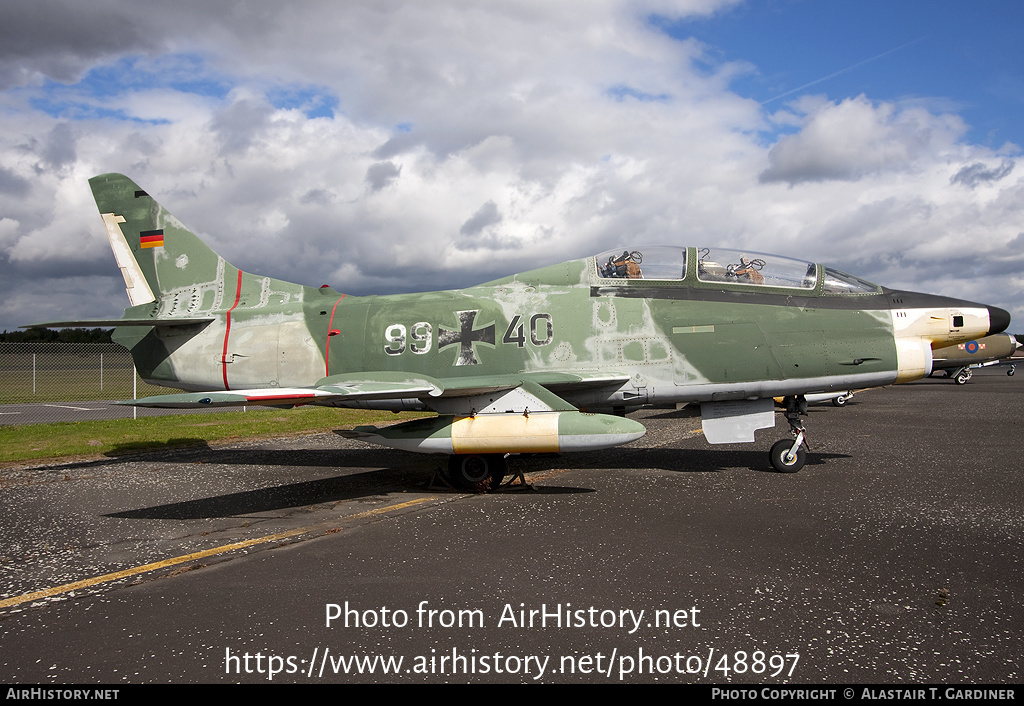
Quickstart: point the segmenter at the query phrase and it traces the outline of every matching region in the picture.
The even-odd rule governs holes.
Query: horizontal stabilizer
[[[46,322],[19,326],[19,328],[100,328],[130,326],[170,327],[185,326],[210,323],[216,319],[212,317],[177,317],[171,318],[119,319],[93,319],[73,321]]]

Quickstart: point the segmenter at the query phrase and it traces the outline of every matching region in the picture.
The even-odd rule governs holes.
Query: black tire
[[[506,473],[506,462],[503,454],[467,454],[467,455],[450,455],[448,472],[450,481],[454,487],[470,492],[479,493],[490,492],[499,486]]]
[[[847,402],[849,398],[844,395],[832,399],[832,404],[837,407],[843,407]]]
[[[806,454],[805,447],[801,444],[795,457],[792,462],[787,463],[786,456],[792,447],[794,442],[791,440],[784,439],[775,443],[772,447],[769,454],[771,463],[774,469],[779,472],[788,473],[794,473],[800,470],[804,465],[806,461]]]
[[[1015,373],[1015,366],[1011,365],[1007,371],[1007,375],[1012,377]]]
[[[957,376],[956,374],[955,380],[956,384],[960,385],[964,385],[971,379],[972,375],[971,371],[960,372]]]

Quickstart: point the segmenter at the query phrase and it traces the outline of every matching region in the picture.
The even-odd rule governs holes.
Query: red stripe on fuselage
[[[346,296],[343,294],[335,303],[331,313],[325,345],[325,377],[329,375],[329,351],[331,336],[331,332],[333,329],[333,320],[338,303]]]
[[[230,333],[231,325],[231,312],[238,306],[240,299],[242,276],[242,271],[239,269],[237,278],[236,295],[234,303],[230,309],[226,312],[226,328],[225,332],[222,356],[222,367],[224,387],[225,390],[231,390],[228,383],[227,366],[227,358],[228,338]]]

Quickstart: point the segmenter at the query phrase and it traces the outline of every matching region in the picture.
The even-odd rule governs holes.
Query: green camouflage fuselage
[[[824,296],[819,289],[798,294],[780,289],[698,282],[694,271],[678,282],[602,279],[590,258],[559,264],[462,290],[403,295],[354,297],[241,272],[219,259],[214,263],[188,262],[183,269],[183,284],[162,300],[127,311],[128,316],[214,316],[213,323],[171,328],[119,328],[116,339],[132,350],[144,378],[158,384],[189,390],[308,386],[333,375],[363,371],[407,372],[442,378],[564,372],[618,373],[629,381],[562,395],[583,408],[632,407],[654,402],[726,400],[801,392],[835,390],[895,382],[898,357],[886,294]],[[206,268],[210,279],[194,279],[197,266]],[[166,258],[177,258],[165,235]]]

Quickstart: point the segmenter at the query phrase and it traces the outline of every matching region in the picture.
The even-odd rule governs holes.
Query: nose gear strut
[[[790,473],[799,471],[804,465],[806,461],[806,450],[809,446],[806,439],[806,431],[800,418],[807,415],[807,400],[801,395],[784,397],[783,404],[785,410],[784,414],[790,426],[790,431],[794,437],[793,441],[784,439],[777,442],[773,445],[769,453],[771,463],[776,471]]]

